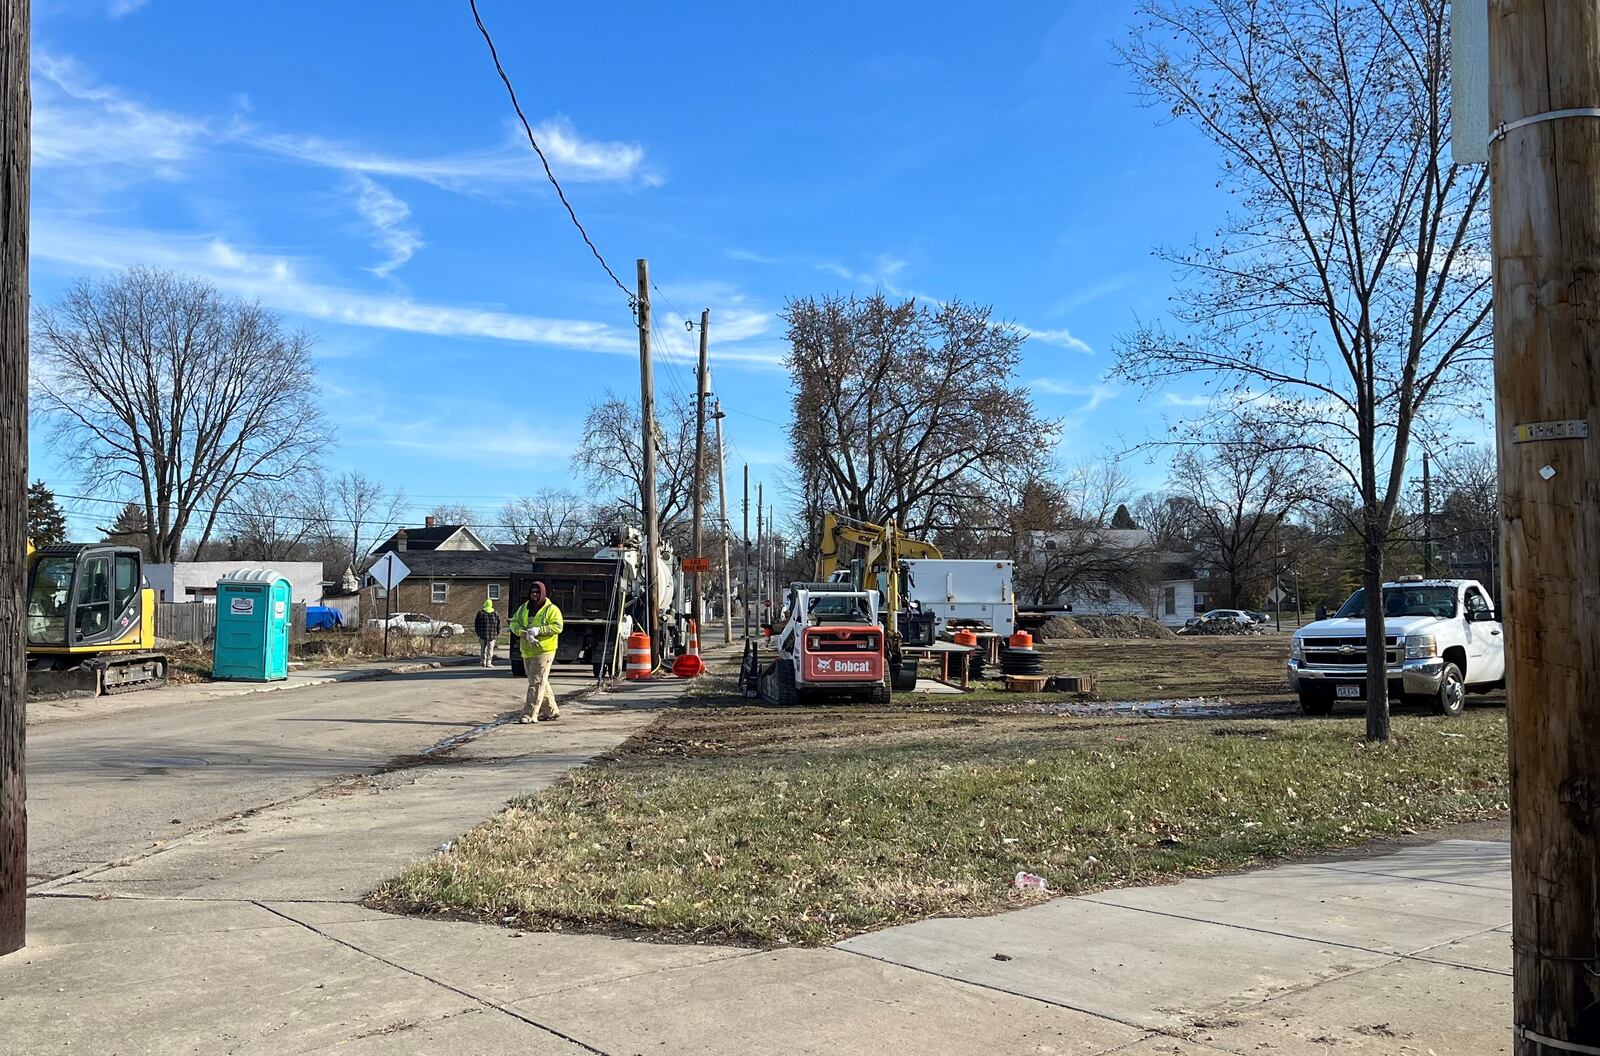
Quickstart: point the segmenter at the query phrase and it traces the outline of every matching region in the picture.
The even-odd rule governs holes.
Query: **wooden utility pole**
[[[29,88],[30,0],[0,0],[0,185],[0,956],[20,949],[24,945],[27,866],[24,750],[26,661],[23,617],[27,534],[28,252],[30,171],[30,101]]]
[[[764,606],[767,583],[765,573],[765,538],[763,533],[764,525],[764,482],[757,483],[756,536],[756,594],[758,605]],[[764,607],[759,610],[759,617],[765,617],[766,611]]]
[[[696,411],[697,421],[694,474],[692,543],[693,555],[698,560],[703,558],[703,504],[704,486],[706,401],[708,397],[708,377],[707,373],[709,309],[703,309],[700,321]],[[698,570],[692,573],[693,601],[690,607],[697,631],[703,622],[703,586],[702,575]]]
[[[722,569],[723,575],[722,608],[724,628],[724,644],[730,644],[732,640],[731,605],[731,558],[729,540],[731,533],[731,525],[728,518],[725,478],[726,463],[723,430],[724,413],[718,400],[713,417],[715,423],[718,461],[717,476],[722,537]]]
[[[641,379],[642,474],[641,499],[645,522],[646,553],[643,558],[646,595],[645,610],[646,633],[650,635],[653,664],[662,654],[657,595],[659,590],[657,561],[660,550],[656,482],[656,436],[650,314],[648,261],[641,257],[637,262],[637,318],[639,334]]]
[[[743,499],[742,503],[743,525],[743,554],[741,592],[743,612],[743,632],[746,639],[750,639],[751,633],[750,609],[751,605],[750,569],[751,561],[751,550],[749,508],[749,466],[746,462],[743,467]]]
[[[1523,1056],[1600,1052],[1600,576],[1600,421],[1600,115],[1600,4],[1567,0],[1492,0],[1489,6],[1490,128],[1509,126],[1490,146],[1495,350],[1504,618],[1510,743],[1515,1053]]]

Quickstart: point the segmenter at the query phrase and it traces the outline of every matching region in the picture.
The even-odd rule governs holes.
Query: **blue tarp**
[[[342,616],[339,610],[325,606],[306,606],[306,630],[329,630],[342,628],[343,623]]]

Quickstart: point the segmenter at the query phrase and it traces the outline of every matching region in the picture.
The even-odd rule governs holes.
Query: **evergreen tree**
[[[27,516],[28,538],[36,548],[65,542],[67,537],[66,518],[53,493],[41,479],[33,482],[29,487]]]
[[[137,503],[129,502],[123,506],[110,526],[100,528],[105,542],[119,545],[136,546],[148,557],[148,521],[144,508]]]
[[[1126,504],[1119,504],[1115,510],[1111,524],[1112,529],[1134,529],[1138,527]]]

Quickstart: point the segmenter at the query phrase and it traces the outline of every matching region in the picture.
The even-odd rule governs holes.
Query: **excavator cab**
[[[147,652],[154,647],[154,595],[144,581],[141,552],[133,547],[99,544],[59,544],[39,548],[28,555],[25,622],[30,691],[46,695],[81,694],[93,695],[164,680],[165,657]]]

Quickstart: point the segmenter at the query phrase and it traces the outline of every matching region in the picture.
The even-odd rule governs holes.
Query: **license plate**
[[[1358,699],[1363,696],[1362,687],[1357,684],[1342,684],[1336,686],[1336,697],[1346,699]]]

